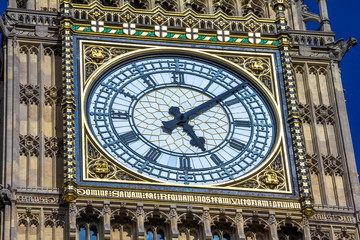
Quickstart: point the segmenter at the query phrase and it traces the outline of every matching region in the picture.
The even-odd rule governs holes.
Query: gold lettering
[[[222,200],[223,204],[231,204],[231,202],[230,198],[223,198]]]

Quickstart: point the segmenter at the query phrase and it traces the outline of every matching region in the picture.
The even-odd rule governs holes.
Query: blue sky
[[[343,85],[346,90],[345,96],[354,146],[357,161],[358,171],[359,173],[360,171],[360,108],[359,104],[360,100],[360,44],[348,52],[341,63]],[[357,38],[360,41],[359,12],[360,6],[360,0],[346,0],[340,1],[332,0],[328,0],[328,5],[329,15],[331,22],[332,29],[336,34],[336,40],[342,38],[346,39],[350,36]],[[318,12],[318,8],[316,0],[304,0],[305,4],[307,4],[312,12]],[[1,0],[0,7],[0,13],[4,12],[7,4],[5,0]]]

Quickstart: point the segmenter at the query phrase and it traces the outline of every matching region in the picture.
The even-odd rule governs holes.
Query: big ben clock
[[[167,52],[148,55],[141,55],[123,60],[103,71],[86,89],[86,96],[84,100],[84,110],[86,125],[94,140],[106,156],[130,171],[160,182],[199,186],[219,184],[237,179],[251,172],[264,162],[272,151],[278,136],[278,120],[271,104],[265,95],[254,82],[237,71],[215,61],[198,56]]]

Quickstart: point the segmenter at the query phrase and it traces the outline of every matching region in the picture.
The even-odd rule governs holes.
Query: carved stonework
[[[355,235],[354,233],[350,233],[346,228],[342,228],[342,231],[340,232],[335,232],[335,240],[356,240]]]
[[[141,9],[149,9],[149,1],[147,0],[128,0],[128,1],[132,7],[133,6],[134,8]]]
[[[25,195],[17,193],[16,196],[16,201],[19,203],[30,203],[49,204],[56,204],[60,202],[60,200],[58,196],[48,196],[30,195],[27,194]]]
[[[206,7],[206,2],[205,4],[204,0],[189,0],[187,4],[191,7],[191,9],[198,13],[203,14],[205,14],[207,12]]]
[[[303,123],[308,123],[309,125],[312,121],[310,120],[312,120],[311,115],[310,108],[308,104],[301,104],[300,102],[299,107],[299,111],[300,117]]]
[[[335,157],[332,155],[326,156],[324,155],[322,156],[323,160],[325,173],[326,175],[337,176],[343,176],[344,172],[342,162],[342,160],[340,156]]]
[[[244,68],[256,76],[269,90],[273,92],[273,81],[272,76],[271,63],[269,58],[265,58],[240,56],[235,57],[225,56],[226,59],[237,64],[238,65]]]
[[[45,105],[54,106],[59,104],[61,99],[61,90],[59,90],[55,87],[57,86],[44,86],[45,90]]]
[[[19,142],[20,148],[20,155],[25,156],[39,156],[39,154],[40,140],[39,136],[34,136],[30,134],[26,135],[20,135],[20,144]]]
[[[316,231],[312,231],[311,234],[311,240],[330,240],[330,234],[327,232],[321,231],[321,229],[317,229]]]
[[[43,215],[45,216],[44,226],[47,227],[54,227],[58,228],[59,227],[64,228],[65,224],[65,216],[63,215],[59,215],[59,214],[55,208],[51,214],[47,214]]]
[[[102,156],[99,151],[96,150],[92,145],[88,143],[88,156],[87,160],[88,176],[89,177],[93,179],[100,179],[115,180],[132,181],[139,180],[122,169],[107,159]]]
[[[327,222],[346,223],[351,223],[355,224],[356,223],[356,219],[354,216],[350,215],[345,215],[333,213],[317,213],[310,218],[313,220]]]
[[[265,6],[264,5],[264,1],[260,0],[243,0],[242,3],[242,14],[245,15],[250,14],[248,13],[253,13],[259,17],[264,17]]]
[[[17,6],[19,8],[25,8],[26,6],[27,0],[16,0]]]
[[[177,11],[178,9],[177,1],[173,0],[161,0],[163,1],[159,1],[160,3],[160,5],[164,10],[169,11]]]
[[[39,103],[39,97],[40,91],[39,86],[35,86],[31,84],[20,84],[20,103],[25,104],[33,104],[38,105]]]
[[[319,172],[318,163],[318,159],[316,154],[306,154],[306,164],[309,170],[309,173],[312,174],[318,174]]]
[[[125,49],[117,47],[113,47],[93,46],[85,46],[84,52],[85,58],[85,69],[86,79],[96,70],[102,65],[112,59],[118,56],[128,52],[130,51],[129,49]]]
[[[275,160],[259,173],[254,176],[250,178],[245,180],[239,184],[234,185],[237,187],[256,189],[266,189],[287,190],[288,187],[285,180],[286,177],[285,174],[284,164],[282,159],[279,155]]]
[[[358,44],[358,42],[355,38],[351,37],[349,37],[348,40],[344,41],[344,38],[340,39],[337,41],[326,45],[329,49],[331,54],[330,55],[331,57],[337,59],[335,60],[341,61],[344,56],[350,49]]]
[[[334,125],[335,121],[335,117],[334,110],[332,106],[318,105],[316,106],[315,107],[315,111],[316,119],[317,123],[321,123],[325,125],[330,124],[330,125]]]
[[[44,138],[45,142],[45,157],[54,157],[59,156],[61,151],[62,139],[58,139],[57,137],[46,137]]]
[[[27,226],[31,227],[32,226],[37,227],[39,224],[39,214],[32,213],[31,208],[27,208],[25,213],[18,213],[18,225],[21,226]]]
[[[12,190],[10,186],[10,185],[5,186],[7,187],[3,187],[0,183],[0,209],[4,207],[6,205],[10,205],[10,201],[12,200]]]
[[[215,12],[221,9],[224,13],[230,16],[234,16],[236,13],[235,6],[235,2],[232,0],[214,0],[214,12]]]

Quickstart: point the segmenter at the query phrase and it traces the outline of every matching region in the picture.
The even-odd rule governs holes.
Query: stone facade
[[[1,61],[1,132],[2,139],[0,201],[1,214],[0,240],[13,239],[112,239],[121,240],[152,239],[193,240],[200,239],[275,240],[296,239],[327,240],[360,240],[360,188],[345,103],[339,64],[346,52],[358,42],[353,38],[335,41],[327,11],[326,0],[318,0],[320,15],[309,12],[302,0],[213,0],[173,0],[169,1],[147,0],[61,0],[9,0],[7,10],[0,22],[2,36]],[[64,121],[64,117],[73,106],[66,93],[66,79],[72,80],[66,69],[73,59],[67,59],[66,34],[70,37],[75,34],[75,26],[81,27],[93,21],[91,11],[105,7],[107,15],[102,19],[110,33],[135,14],[139,14],[133,22],[144,28],[165,25],[180,32],[192,27],[190,22],[199,20],[197,28],[206,33],[221,28],[222,24],[228,24],[226,28],[233,35],[248,38],[248,32],[261,32],[262,36],[280,42],[278,49],[283,67],[285,90],[294,87],[294,108],[299,114],[288,122],[291,128],[299,127],[301,143],[294,147],[297,157],[302,151],[301,146],[305,147],[304,157],[305,166],[299,165],[294,166],[292,180],[302,188],[307,188],[308,184],[295,175],[300,167],[310,181],[311,195],[295,193],[303,211],[284,207],[259,207],[255,201],[241,207],[209,203],[187,203],[183,201],[138,200],[131,197],[122,200],[105,197],[89,197],[76,190],[76,181],[70,177],[69,164],[75,164],[66,157],[72,142],[64,129],[69,122]],[[151,16],[151,10],[160,8],[170,15],[166,23],[159,24]],[[238,42],[243,49],[266,49],[267,45],[256,44],[256,39],[253,47],[249,42]],[[318,31],[306,31],[305,23],[310,21],[318,22],[322,28]],[[110,54],[119,55],[132,49],[108,49]],[[261,195],[246,192],[239,195],[261,200]],[[195,44],[215,45],[219,47],[228,43],[196,42]],[[101,55],[92,59],[94,68],[98,68],[98,62],[102,60]],[[263,19],[273,20],[273,24],[262,24]],[[66,6],[75,6],[72,11],[66,13]],[[278,200],[281,196],[274,194],[270,200]],[[180,15],[191,9],[192,15]],[[132,178],[123,172],[122,178]],[[210,21],[208,16],[218,16]],[[65,25],[71,22],[73,29]],[[185,37],[184,43],[191,44]],[[71,74],[78,73],[71,68]],[[289,114],[293,109],[288,105]],[[175,43],[181,45],[181,39]],[[255,74],[257,67],[252,67]]]

